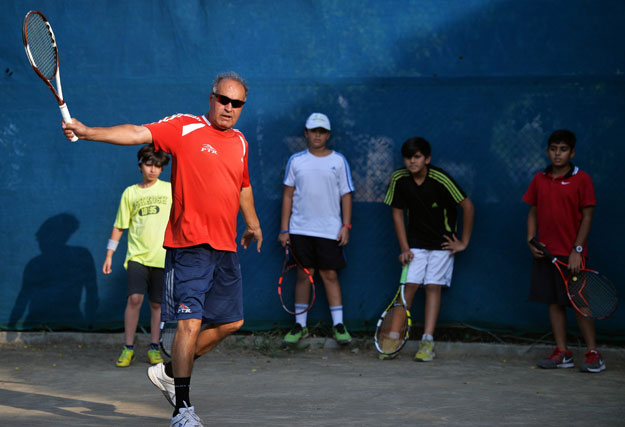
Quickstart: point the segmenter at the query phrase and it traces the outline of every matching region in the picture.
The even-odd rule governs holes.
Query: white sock
[[[423,334],[422,337],[422,341],[433,341],[433,336],[429,334]]]
[[[331,306],[330,308],[331,315],[332,317],[334,327],[338,324],[343,323],[343,309],[342,305],[338,305],[340,306]]]
[[[297,314],[295,318],[296,323],[298,323],[303,327],[301,328],[305,328],[307,323],[307,312],[303,312],[305,313]],[[308,304],[295,304],[295,312],[298,313],[304,311],[308,306]]]
[[[391,331],[387,334],[389,338],[394,339],[399,339],[400,334],[398,333],[400,332]]]

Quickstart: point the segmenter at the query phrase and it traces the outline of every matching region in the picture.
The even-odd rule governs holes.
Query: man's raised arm
[[[152,134],[146,127],[129,124],[118,125],[109,127],[88,127],[76,119],[72,119],[72,123],[62,123],[62,127],[67,138],[71,140],[74,135],[83,140],[99,141],[117,145],[131,145],[148,144],[152,142]]]

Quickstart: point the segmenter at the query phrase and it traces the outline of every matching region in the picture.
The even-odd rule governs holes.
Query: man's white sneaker
[[[178,415],[172,418],[171,427],[203,427],[201,420],[194,412],[194,406],[188,407],[187,402],[184,402],[185,408],[181,408]]]
[[[175,386],[174,379],[168,376],[165,372],[164,363],[159,363],[148,368],[147,375],[149,379],[163,394],[171,405],[175,407]]]

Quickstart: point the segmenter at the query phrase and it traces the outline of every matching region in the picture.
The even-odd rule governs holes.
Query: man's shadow
[[[80,223],[73,214],[64,213],[48,218],[35,234],[41,253],[29,261],[24,270],[21,290],[17,298],[9,319],[9,329],[15,329],[20,319],[25,318],[18,329],[88,329],[92,327],[99,301],[97,288],[95,264],[92,256],[87,248],[67,245],[70,236],[79,228]],[[79,308],[84,290],[86,296],[84,316]]]

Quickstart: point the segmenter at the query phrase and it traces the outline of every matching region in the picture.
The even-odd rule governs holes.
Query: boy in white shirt
[[[337,271],[346,265],[342,249],[348,242],[351,228],[352,199],[353,185],[349,165],[345,157],[326,146],[331,134],[330,121],[326,115],[319,113],[312,113],[307,120],[305,127],[305,136],[308,142],[308,149],[292,155],[287,163],[285,176],[281,217],[281,229],[278,239],[282,246],[289,244],[294,255],[311,274],[317,269],[323,281],[332,316],[334,337],[339,344],[351,343],[351,337],[343,323],[343,311],[341,291]],[[299,268],[295,293],[295,312],[302,312],[308,305],[310,290],[306,273]],[[293,345],[308,334],[306,325],[307,313],[296,314],[295,325],[284,339],[285,344]]]

